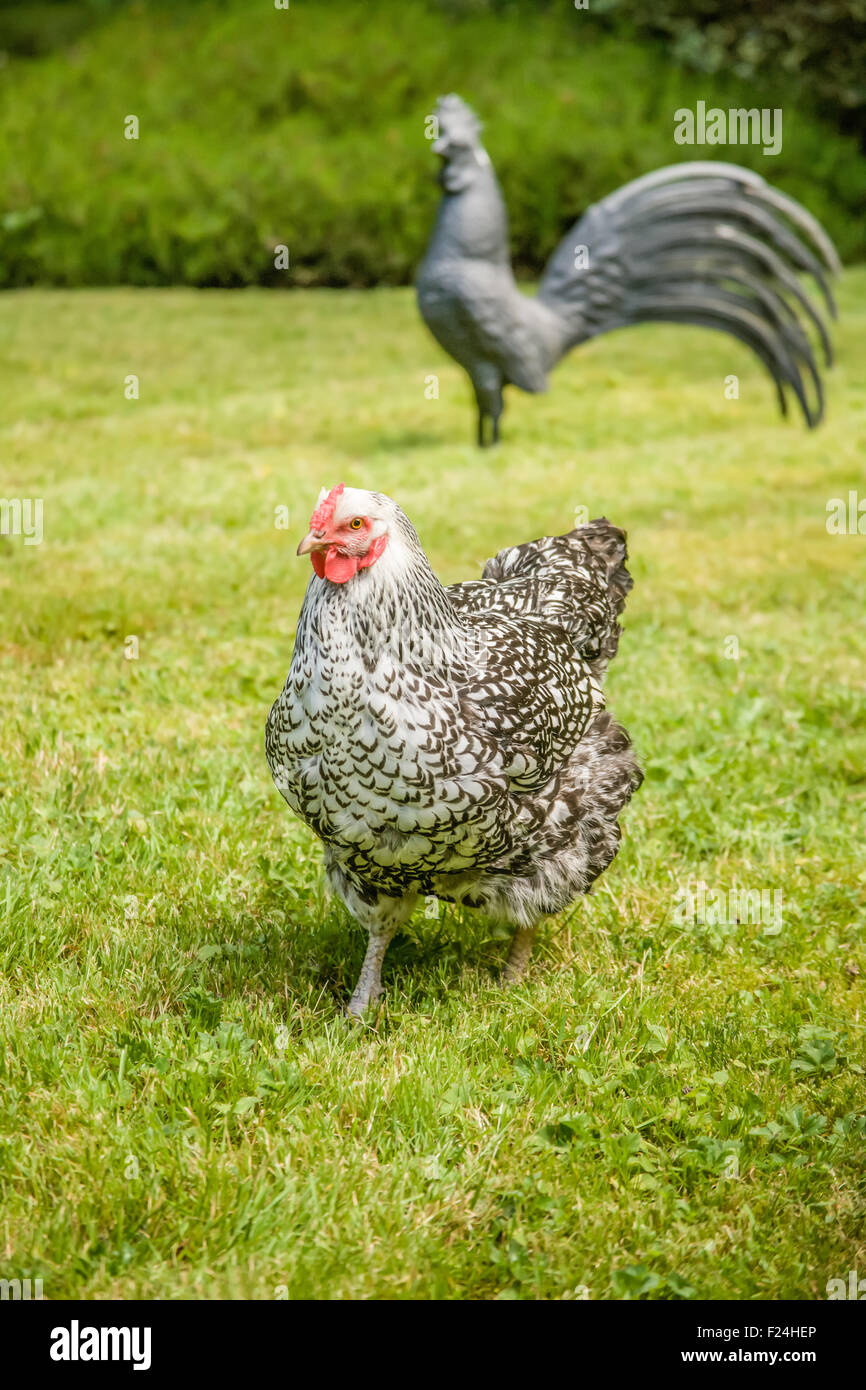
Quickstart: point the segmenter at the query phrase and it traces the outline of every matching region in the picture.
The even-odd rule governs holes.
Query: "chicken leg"
[[[537,930],[537,924],[530,927],[518,927],[513,938],[509,955],[503,972],[503,982],[506,987],[520,981],[525,974]]]
[[[410,915],[418,895],[410,894],[398,899],[379,893],[372,903],[365,902],[348,883],[339,890],[348,908],[369,933],[369,941],[359,977],[347,1008],[348,1015],[353,1018],[360,1018],[370,1005],[378,1001],[383,993],[381,970],[387,948],[393,937]]]

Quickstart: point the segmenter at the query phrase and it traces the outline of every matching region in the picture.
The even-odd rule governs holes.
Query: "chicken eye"
[[[349,524],[351,529],[358,530],[362,527],[363,523],[363,519],[360,517],[354,517]]]

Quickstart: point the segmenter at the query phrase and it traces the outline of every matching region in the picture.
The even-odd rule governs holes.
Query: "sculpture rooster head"
[[[298,555],[310,554],[313,567],[318,576],[335,584],[344,584],[361,571],[367,570],[379,560],[389,543],[397,509],[394,503],[383,495],[345,486],[341,483],[329,491],[323,488],[311,518],[309,531],[297,548]]]
[[[490,159],[480,140],[481,124],[469,106],[455,93],[439,98],[436,109],[439,134],[432,147],[434,152],[442,161],[440,183],[447,193],[459,193],[473,181],[479,169],[490,165]]]

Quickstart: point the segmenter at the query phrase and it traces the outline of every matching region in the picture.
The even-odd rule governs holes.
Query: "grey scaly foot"
[[[537,928],[533,926],[528,928],[518,928],[515,933],[507,962],[503,974],[503,983],[507,986],[518,982],[525,974],[532,948]]]
[[[387,947],[393,934],[393,931],[371,933],[365,957],[357,983],[346,1010],[350,1017],[358,1018],[362,1016],[369,1006],[379,1000],[384,992],[381,980],[381,969]]]

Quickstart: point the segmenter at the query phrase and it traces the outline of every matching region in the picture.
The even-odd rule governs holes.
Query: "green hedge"
[[[0,101],[0,283],[237,285],[263,283],[359,285],[407,282],[423,252],[439,193],[423,123],[440,91],[457,90],[475,105],[487,123],[487,142],[509,200],[514,257],[521,271],[536,273],[568,224],[587,204],[640,172],[675,160],[712,154],[751,165],[800,199],[823,221],[848,260],[866,255],[866,223],[860,213],[866,191],[866,165],[854,141],[807,111],[795,85],[761,84],[761,104],[785,109],[784,147],[775,159],[752,148],[693,150],[673,144],[674,110],[700,100],[723,106],[756,104],[754,85],[737,77],[689,72],[669,61],[662,47],[615,33],[588,12],[565,6],[399,3],[292,0],[289,11],[276,11],[271,0],[172,5],[93,5],[74,42],[38,56],[7,61]],[[283,242],[290,248],[291,270],[274,269],[274,247]],[[124,117],[139,117],[140,139],[123,139]]]

